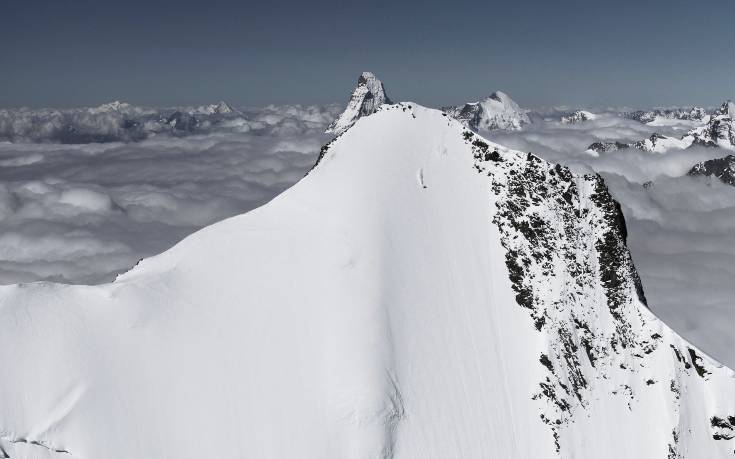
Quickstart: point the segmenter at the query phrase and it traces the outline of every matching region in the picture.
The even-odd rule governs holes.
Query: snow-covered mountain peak
[[[122,111],[130,109],[131,105],[125,102],[117,100],[107,103],[105,103],[100,106],[89,109],[90,113],[97,114]]]
[[[202,106],[192,110],[188,113],[192,114],[215,115],[226,115],[235,113],[239,113],[231,105],[224,101],[217,102],[219,103]]]
[[[489,96],[477,102],[466,103],[462,106],[448,107],[444,110],[458,120],[465,126],[474,131],[487,131],[496,129],[515,130],[521,129],[523,125],[531,122],[526,111],[520,108],[518,104],[505,93],[501,91],[496,91]]]
[[[575,124],[584,122],[596,119],[598,115],[584,110],[577,110],[569,114],[561,117],[561,124]]]
[[[372,114],[382,105],[392,103],[386,93],[383,83],[371,72],[363,72],[359,77],[357,81],[357,85],[344,111],[328,128],[326,132],[340,135],[348,129],[360,118]]]
[[[683,139],[688,141],[692,144],[723,148],[729,150],[735,150],[735,104],[730,100],[726,100],[721,107],[708,117],[707,123],[703,126],[692,129]]]
[[[668,121],[672,121],[676,120],[680,121],[701,122],[706,118],[707,114],[706,109],[699,107],[682,107],[680,108],[658,108],[651,110],[640,110],[623,113],[623,117],[641,122],[642,123],[653,125],[666,125]]]
[[[447,114],[408,103],[384,105],[325,146],[318,165],[297,184],[258,210],[208,226],[161,255],[145,260],[112,284],[97,286],[39,284],[0,287],[0,366],[0,444],[7,457],[131,458],[142,457],[374,458],[389,459],[488,457],[529,459],[586,458],[723,458],[732,455],[735,426],[735,376],[667,328],[645,306],[641,286],[625,244],[626,230],[621,210],[598,175],[575,176],[567,168],[497,145],[474,133]]]

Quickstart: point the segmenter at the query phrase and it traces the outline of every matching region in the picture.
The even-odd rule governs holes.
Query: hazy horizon
[[[66,107],[93,106],[116,99],[147,106],[197,105],[223,99],[240,106],[344,103],[361,70],[376,72],[394,97],[435,107],[475,99],[501,88],[523,106],[622,106],[637,107],[697,105],[714,106],[735,95],[735,62],[722,56],[720,43],[730,42],[735,3],[725,0],[710,0],[708,4],[654,0],[643,5],[628,0],[603,4],[573,1],[554,2],[444,2],[406,3],[374,2],[368,10],[363,3],[330,1],[271,5],[215,0],[203,8],[191,0],[183,0],[175,7],[134,0],[123,3],[81,1],[49,2],[34,0],[6,5],[4,26],[0,29],[1,107]]]

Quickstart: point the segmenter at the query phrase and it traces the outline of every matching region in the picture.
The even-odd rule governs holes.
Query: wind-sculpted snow
[[[479,457],[546,458],[714,458],[731,456],[735,405],[735,375],[680,338],[646,308],[625,242],[625,226],[620,210],[598,175],[580,176],[528,154],[507,149],[475,135],[445,113],[406,103],[386,106],[361,120],[322,150],[318,165],[302,181],[261,208],[202,229],[161,255],[143,261],[109,285],[91,286],[40,284],[0,287],[0,317],[6,325],[0,337],[0,426],[2,447],[13,458],[13,439],[63,449],[81,457],[194,457],[413,458]]]

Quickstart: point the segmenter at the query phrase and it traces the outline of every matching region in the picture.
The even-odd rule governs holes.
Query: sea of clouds
[[[54,110],[6,110],[0,113],[0,284],[44,280],[74,283],[98,283],[112,280],[117,274],[130,268],[141,258],[164,251],[187,235],[208,224],[258,207],[300,179],[313,164],[320,148],[329,138],[322,132],[339,111],[338,107],[269,106],[265,108],[220,116],[197,115],[197,127],[186,131],[151,129],[132,141],[130,131],[140,132],[139,114],[157,122],[160,117],[155,111],[128,107],[122,110],[79,109],[65,112]],[[94,143],[65,143],[69,132],[95,139]]]
[[[330,139],[322,132],[341,110],[337,105],[321,107],[273,106],[224,114],[201,114],[195,109],[175,111],[124,106],[69,110],[0,110],[0,284],[46,280],[76,283],[98,283],[108,281],[143,258],[166,250],[187,235],[208,224],[259,207],[300,179],[312,167],[321,145]],[[735,336],[731,332],[735,322],[735,188],[711,179],[685,175],[696,162],[725,155],[729,152],[713,148],[696,148],[659,154],[630,149],[595,156],[585,150],[593,141],[636,141],[657,133],[681,137],[691,126],[691,121],[670,121],[654,127],[621,117],[618,111],[596,110],[597,119],[577,124],[563,124],[559,120],[563,110],[549,109],[535,112],[534,123],[517,132],[496,131],[486,134],[495,142],[570,166],[578,172],[600,172],[623,207],[629,229],[629,244],[652,310],[678,331],[717,358],[735,368]],[[195,112],[195,124],[187,115]]]

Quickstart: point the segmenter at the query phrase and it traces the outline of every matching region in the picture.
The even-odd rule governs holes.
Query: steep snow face
[[[582,110],[578,110],[570,114],[561,117],[561,124],[575,124],[596,119],[597,115],[587,111]]]
[[[0,445],[9,457],[165,457],[436,458],[461,457],[566,458],[717,458],[731,455],[735,409],[735,375],[678,337],[647,310],[626,245],[623,216],[598,175],[576,176],[564,168],[486,141],[443,113],[409,104],[390,105],[363,119],[323,149],[318,165],[299,183],[262,208],[203,229],[160,256],[147,259],[112,284],[90,287],[41,283],[0,288],[0,315],[5,326],[0,337]]]
[[[351,127],[359,118],[372,114],[382,105],[392,103],[388,97],[382,82],[369,72],[363,72],[358,79],[357,86],[353,92],[347,106],[344,111],[328,128],[326,132],[339,135]]]
[[[520,108],[518,104],[514,101],[506,94],[500,91],[496,91],[488,97],[478,102],[467,103],[463,106],[451,107],[445,108],[445,111],[458,120],[465,126],[474,131],[486,131],[498,129],[511,130],[517,130],[521,129],[523,125],[531,122],[526,111]]]

